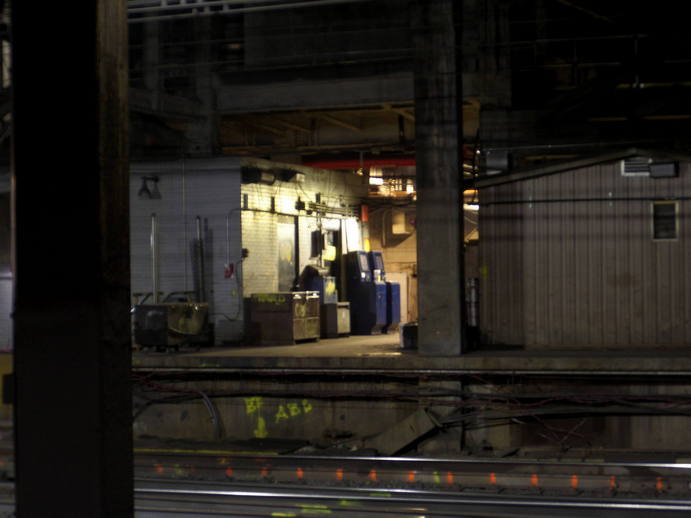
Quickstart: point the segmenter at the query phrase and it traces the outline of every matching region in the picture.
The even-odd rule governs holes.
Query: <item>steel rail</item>
[[[312,463],[335,464],[341,463],[392,464],[405,464],[406,468],[415,465],[445,464],[463,466],[480,466],[485,467],[489,465],[520,466],[571,467],[606,468],[632,468],[686,470],[691,477],[691,463],[657,462],[638,462],[572,461],[538,460],[522,459],[518,460],[479,458],[470,459],[417,457],[343,456],[299,455],[276,455],[270,457],[271,461],[289,464]],[[135,448],[135,456],[169,456],[211,458],[221,455],[227,457],[255,461],[259,459],[267,459],[267,456],[232,454],[225,454],[220,450],[209,453],[200,453],[179,450],[175,451],[170,450]]]
[[[473,490],[519,494],[548,492],[566,497],[576,495],[582,498],[589,495],[623,497],[690,498],[691,464],[683,462],[591,462],[489,459],[410,458],[277,455],[271,452],[241,454],[219,450],[192,453],[181,450],[148,450],[136,449],[135,454],[135,470],[138,477],[178,480],[202,479],[208,482],[229,483],[245,482],[261,486],[280,484],[295,486],[327,484],[331,487],[398,488],[413,490],[424,488],[451,494]]]
[[[188,483],[172,484],[168,481],[159,481],[160,485],[156,487],[141,487],[142,479],[138,479],[139,487],[135,487],[135,495],[222,497],[298,500],[307,497],[317,500],[330,501],[341,501],[345,497],[362,502],[431,505],[435,504],[461,506],[529,507],[591,510],[621,510],[647,512],[656,511],[691,513],[691,501],[633,499],[624,501],[612,499],[597,499],[593,498],[585,500],[550,496],[529,496],[525,497],[494,495],[474,495],[460,496],[436,491],[396,489],[376,490],[371,489],[359,490],[313,486],[303,488],[289,487],[274,487],[264,490],[252,489],[244,485],[227,484],[224,488],[218,484],[208,487],[191,487]]]
[[[203,374],[272,375],[292,375],[351,376],[389,376],[414,377],[418,376],[435,377],[478,375],[493,376],[550,376],[621,377],[691,377],[691,371],[685,370],[612,370],[578,369],[483,369],[472,368],[436,369],[431,368],[415,369],[347,368],[296,368],[288,367],[284,368],[197,366],[181,367],[160,365],[156,366],[133,365],[133,372]]]

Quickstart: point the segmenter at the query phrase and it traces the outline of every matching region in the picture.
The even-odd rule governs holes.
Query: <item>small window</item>
[[[672,202],[653,202],[652,206],[653,224],[653,240],[676,240],[678,237],[678,202],[670,201]]]

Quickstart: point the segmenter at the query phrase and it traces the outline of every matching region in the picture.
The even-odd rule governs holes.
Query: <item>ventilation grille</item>
[[[623,176],[649,176],[651,159],[647,157],[631,157],[622,161],[621,171]]]

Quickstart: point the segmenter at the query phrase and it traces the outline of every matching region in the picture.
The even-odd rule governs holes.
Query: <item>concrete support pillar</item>
[[[417,186],[417,244],[419,295],[418,302],[419,315],[418,348],[421,354],[435,356],[453,356],[461,353],[463,341],[464,290],[462,216],[462,147],[459,143],[459,132],[461,127],[460,76],[457,71],[456,34],[454,25],[460,28],[458,11],[463,3],[450,0],[417,0],[412,3],[413,12],[416,136]]]
[[[130,376],[131,372],[129,267],[127,121],[127,39],[126,0],[93,0],[68,10],[62,3],[43,3],[39,10],[32,2],[12,2],[13,61],[13,175],[16,224],[15,239],[16,248],[15,351],[14,356],[15,390],[16,503],[19,518],[57,516],[124,517],[133,515],[131,408]]]

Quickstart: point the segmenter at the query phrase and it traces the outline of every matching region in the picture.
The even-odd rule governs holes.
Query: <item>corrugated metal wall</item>
[[[0,175],[0,350],[12,350],[12,304],[13,282],[10,264],[10,211],[9,178],[7,175]]]
[[[12,309],[12,291],[13,285],[12,280],[9,274],[0,273],[0,351],[12,349],[12,321],[11,317]]]
[[[480,323],[487,342],[495,344],[524,344],[523,282],[523,258],[522,249],[523,231],[521,206],[511,204],[491,204],[480,208],[479,214],[480,250],[480,294],[481,308]],[[517,184],[508,184],[480,191],[480,200],[482,204],[489,203],[520,201],[521,194]]]
[[[161,163],[133,164],[130,188],[131,278],[132,293],[152,291],[151,255],[150,249],[151,215],[156,212],[159,229],[160,288],[163,292],[195,290],[196,284],[196,260],[194,254],[196,235],[196,216],[202,217],[204,232],[205,262],[205,285],[215,330],[217,343],[235,340],[242,336],[241,307],[240,292],[235,281],[224,277],[227,249],[229,244],[231,261],[239,261],[241,250],[239,209],[241,177],[239,159],[221,158],[205,160],[183,160]],[[158,183],[161,199],[140,199],[137,194],[142,184],[141,175],[157,175],[160,179]],[[230,213],[230,242],[226,243],[226,220]]]
[[[624,177],[620,173],[620,163],[616,162],[504,185],[481,189],[482,206],[480,221],[482,287],[481,326],[488,342],[545,346],[580,346],[603,347],[639,346],[677,346],[691,343],[691,294],[686,285],[691,278],[691,255],[690,200],[679,200],[679,238],[674,241],[652,241],[652,198],[662,199],[688,196],[691,191],[690,164],[681,163],[679,178]],[[516,203],[491,205],[502,200]]]

